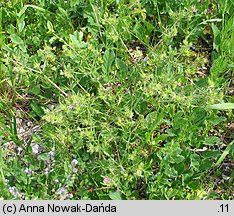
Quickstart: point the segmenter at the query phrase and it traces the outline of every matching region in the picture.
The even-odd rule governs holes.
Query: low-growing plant
[[[217,2],[203,1],[153,1],[149,0],[135,1],[117,1],[111,0],[99,1],[72,1],[16,0],[1,3],[1,15],[2,21],[1,38],[0,110],[0,198],[5,199],[198,199],[233,199],[233,193],[233,115],[232,79],[233,67],[233,36],[232,31],[233,17],[231,13],[234,5],[226,0]],[[222,182],[217,186],[214,180]]]

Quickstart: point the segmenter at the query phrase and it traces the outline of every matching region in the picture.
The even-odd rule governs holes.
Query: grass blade
[[[222,162],[229,153],[229,152],[234,146],[233,147],[234,141],[232,141],[226,148],[222,154],[219,159],[215,164],[214,166],[216,167],[217,166],[221,163],[222,163]]]
[[[216,104],[210,105],[206,108],[212,109],[223,110],[227,110],[234,109],[234,103],[219,103],[221,104]]]

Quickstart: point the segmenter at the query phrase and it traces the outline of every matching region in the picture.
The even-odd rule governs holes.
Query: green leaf
[[[224,151],[217,162],[216,162],[214,166],[218,166],[221,162],[222,164],[222,162],[229,153],[230,150],[234,148],[234,141],[233,141],[230,143],[229,144]]]
[[[215,125],[221,124],[220,123],[225,121],[227,119],[223,116],[212,116],[208,119],[210,123],[211,122],[214,126]]]
[[[172,160],[172,162],[177,163],[181,163],[185,158],[181,155],[173,155]]]
[[[60,12],[60,13],[64,15],[65,17],[69,17],[67,11],[60,7],[58,8]]]
[[[234,103],[222,103],[218,104],[215,104],[207,106],[207,108],[211,109],[224,110],[234,109]]]
[[[81,4],[79,3],[83,1],[78,0],[70,0],[70,7],[73,7],[79,4]]]
[[[134,27],[133,31],[140,40],[144,41],[146,37],[145,31],[144,30],[144,26],[141,26],[143,25],[139,22],[137,22]]]
[[[47,27],[49,31],[48,33],[53,33],[54,31],[52,22],[48,20],[47,23]]]
[[[25,24],[24,17],[23,17],[18,20],[17,21],[19,32],[22,32],[23,28],[24,30]]]
[[[70,37],[70,39],[72,43],[73,43],[75,47],[79,47],[79,42],[76,36],[71,34],[69,35]]]
[[[112,200],[122,200],[120,192],[111,192],[110,191],[109,196],[111,199]]]
[[[27,8],[27,6],[24,6],[21,10],[17,15],[19,17],[21,17],[25,12]]]
[[[138,39],[139,39],[145,43],[148,44],[149,42],[149,36],[150,34],[155,28],[152,24],[146,21],[142,21],[144,22],[137,22],[134,27],[133,30],[133,31],[136,35]]]
[[[35,95],[39,95],[41,91],[40,90],[40,85],[35,85],[30,87],[29,92],[34,94]]]
[[[83,41],[82,42],[83,36],[83,32],[79,32],[75,31],[74,33],[69,35],[70,37],[71,42],[73,43],[75,47],[80,48],[85,48],[87,47],[87,43]]]
[[[160,124],[161,124],[162,120],[164,116],[164,112],[159,113],[159,112],[154,111],[152,112],[147,115],[145,120],[147,124],[149,129],[150,129],[154,128]]]
[[[212,145],[219,144],[220,143],[220,139],[218,137],[214,136],[210,136],[206,138],[204,142],[205,145],[214,146]]]
[[[128,67],[126,63],[120,59],[118,58],[116,58],[115,63],[116,66],[119,71],[119,74],[121,79],[125,79],[127,77]]]
[[[177,170],[174,169],[174,167],[167,167],[165,170],[165,175],[169,176],[167,177],[173,178],[178,177],[178,173]]]
[[[219,18],[215,18],[217,19],[211,19],[203,21],[201,24],[205,24],[211,22],[209,23],[217,22],[221,22],[223,20]]]
[[[102,69],[104,73],[107,73],[111,71],[111,68],[115,59],[115,54],[113,50],[109,49],[107,49],[104,54],[103,58],[103,62]]]
[[[48,11],[43,8],[35,5],[27,5],[24,7],[31,7],[42,12],[45,12]],[[51,13],[51,12],[50,11],[50,13]]]
[[[42,12],[47,12],[49,14],[55,14],[41,7],[34,5],[25,5],[17,15],[19,17],[20,17],[26,12],[27,8],[29,8],[30,7]]]
[[[44,154],[40,154],[38,157],[39,160],[46,161],[49,159],[49,155],[46,153],[42,153]]]
[[[14,34],[10,35],[10,37],[11,41],[15,43],[16,44],[23,44],[23,40],[17,35],[15,34]]]
[[[179,173],[177,174],[180,175],[184,172],[185,168],[185,167],[184,163],[177,163],[179,164],[175,164],[174,166],[175,170]]]
[[[19,48],[24,52],[27,52],[25,44],[19,44]]]
[[[33,112],[38,116],[42,116],[43,114],[43,108],[42,110],[41,105],[34,101],[32,101],[32,103],[30,105],[32,109]]]
[[[193,189],[191,190],[195,190],[198,189],[199,183],[198,181],[192,181],[188,183],[188,188]]]
[[[147,101],[142,97],[142,93],[136,93],[135,98],[134,107],[133,107],[135,112],[138,114],[144,114],[142,115],[146,114],[147,108],[148,108],[147,105]]]
[[[194,110],[194,113],[192,114],[193,122],[195,125],[199,125],[203,124],[204,121],[206,117],[206,111],[205,111],[202,109],[198,109]]]
[[[205,158],[216,158],[220,155],[220,151],[210,150],[211,151],[206,151],[202,153],[202,156]]]
[[[220,33],[219,29],[217,27],[213,22],[212,24],[212,28],[214,36],[215,39]]]
[[[216,25],[213,23],[212,24],[212,28],[214,36],[213,45],[214,51],[215,49],[218,53],[220,44],[221,43],[220,32]]]
[[[202,171],[208,170],[212,168],[213,162],[211,159],[206,158],[202,160],[200,165],[199,170]]]
[[[199,156],[196,154],[192,154],[191,156],[190,154],[191,166],[191,167],[198,171],[199,170],[200,162],[201,161]]]

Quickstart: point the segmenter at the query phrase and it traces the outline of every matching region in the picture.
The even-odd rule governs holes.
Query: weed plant
[[[234,119],[233,115],[234,103],[233,90],[234,46],[234,3],[230,0],[211,1],[179,0],[168,1],[146,0],[72,0],[68,1],[56,0],[14,0],[1,2],[1,27],[0,31],[1,55],[0,88],[0,199],[166,199],[170,200],[177,199],[233,199]]]

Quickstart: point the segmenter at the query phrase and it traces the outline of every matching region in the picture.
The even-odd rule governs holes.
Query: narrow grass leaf
[[[21,17],[25,12],[28,7],[26,6],[25,5],[17,15],[19,17]]]
[[[219,104],[215,104],[207,106],[207,108],[212,109],[223,110],[227,110],[234,109],[234,103],[221,103]]]
[[[233,141],[230,143],[229,144],[224,151],[218,160],[215,164],[214,166],[216,167],[217,166],[221,163],[222,163],[222,162],[229,153],[230,150],[234,148],[234,141]]]

